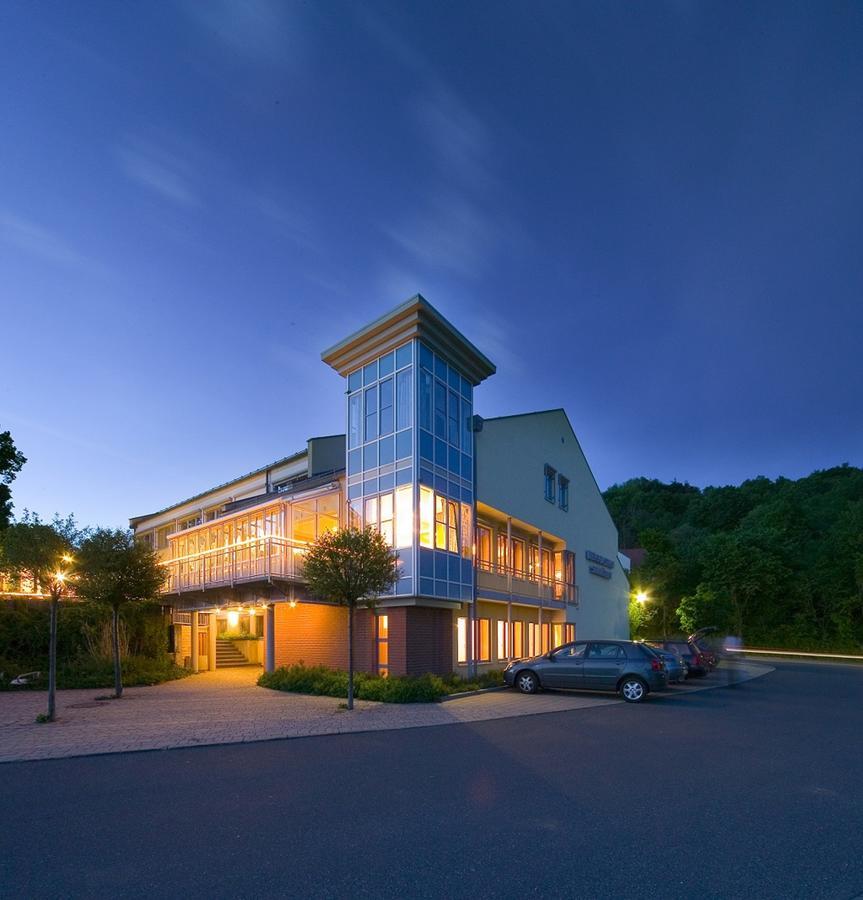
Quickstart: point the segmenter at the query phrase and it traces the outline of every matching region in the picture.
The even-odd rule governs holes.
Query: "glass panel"
[[[365,366],[363,370],[363,384],[368,385],[377,380],[377,362],[375,361]]]
[[[524,574],[524,567],[525,543],[522,539],[513,538],[512,543],[512,566],[515,574]]]
[[[477,620],[478,629],[477,656],[477,662],[486,662],[490,661],[491,655],[491,623],[489,619],[484,618]]]
[[[487,527],[483,526],[479,526],[477,530],[477,562],[482,568],[491,569],[491,530]]]
[[[471,453],[472,423],[472,408],[470,402],[463,400],[462,407],[462,449],[467,453]]]
[[[412,372],[408,370],[398,373],[396,383],[396,428],[401,429],[410,426],[412,418],[411,413],[411,380]]]
[[[358,393],[349,397],[348,405],[349,409],[349,447],[353,448],[359,445],[360,441],[360,435],[361,403],[362,395]]]
[[[348,457],[348,470],[349,474],[356,474],[362,470],[362,458],[360,449],[354,449],[349,452]]]
[[[447,499],[447,551],[454,553],[459,553],[458,540],[458,503]]]
[[[378,446],[376,442],[365,445],[363,449],[363,468],[366,470],[377,467],[378,463]]]
[[[379,464],[382,466],[393,462],[395,458],[394,454],[395,450],[394,439],[393,435],[381,439],[379,443]]]
[[[435,495],[435,545],[437,549],[446,550],[446,503],[445,498],[440,495]]]
[[[362,386],[362,372],[358,370],[348,375],[348,389],[350,393],[358,389]]]
[[[368,526],[377,527],[378,523],[378,497],[367,498],[365,502],[365,517],[364,524],[367,528]]]
[[[467,618],[457,618],[457,663],[466,663],[467,659]]]
[[[398,488],[395,493],[396,548],[406,548],[412,546],[413,526],[413,488],[410,484]]]
[[[306,501],[293,504],[292,509],[293,538],[298,541],[305,542],[313,542],[316,537],[316,524],[315,501]],[[241,537],[239,531],[237,537]]]
[[[419,380],[420,426],[430,431],[432,430],[432,377],[430,373],[421,369]]]
[[[371,440],[377,437],[377,388],[373,387],[365,390],[364,394],[365,398],[365,431],[364,438],[366,441]]]
[[[394,411],[393,407],[394,399],[393,394],[394,388],[392,379],[388,378],[380,382],[379,388],[380,392],[380,428],[379,430],[381,435],[390,434],[394,429]]]
[[[419,354],[421,366],[431,371],[433,368],[433,355],[429,348],[423,344],[419,344]]]
[[[423,486],[420,487],[420,545],[424,547],[433,547],[434,492],[430,489]]]
[[[453,390],[449,391],[448,414],[448,442],[458,448],[460,435],[459,420],[459,416],[460,398]]]
[[[447,392],[445,387],[442,382],[435,380],[434,385],[434,432],[437,438],[446,438],[446,398]]]
[[[463,503],[461,506],[461,526],[462,554],[464,558],[470,558],[472,554],[473,535],[472,528],[472,506]]]
[[[401,347],[396,350],[396,368],[400,369],[411,363],[412,358],[411,349],[411,345],[408,344]]]
[[[392,373],[394,366],[394,353],[389,353],[379,359],[379,377],[383,378],[383,377]]]
[[[399,460],[410,457],[412,445],[411,434],[410,429],[397,433],[396,438],[396,459]]]
[[[420,429],[420,457],[433,463],[433,444],[434,440],[431,434],[428,431]]]

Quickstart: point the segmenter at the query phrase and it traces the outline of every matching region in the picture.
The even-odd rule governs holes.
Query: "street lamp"
[[[636,595],[636,599],[641,605],[647,602],[649,598],[646,592],[642,590],[639,590]]]

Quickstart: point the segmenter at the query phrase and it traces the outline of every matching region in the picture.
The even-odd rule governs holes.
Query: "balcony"
[[[174,594],[218,588],[232,587],[239,584],[255,582],[302,581],[302,563],[306,544],[281,537],[267,536],[247,540],[165,561],[167,576],[163,593]]]
[[[551,577],[512,569],[502,564],[498,564],[479,559],[477,563],[477,583],[479,595],[491,593],[495,599],[503,595],[514,600],[525,600],[529,602],[578,606],[578,590],[576,584],[568,582],[561,577]]]

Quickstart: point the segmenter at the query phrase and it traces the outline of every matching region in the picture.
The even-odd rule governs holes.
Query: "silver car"
[[[512,661],[503,672],[506,684],[530,695],[543,688],[605,690],[619,693],[625,701],[635,703],[643,701],[650,691],[667,688],[667,674],[663,660],[639,643],[621,640],[579,641],[561,646],[544,655]]]

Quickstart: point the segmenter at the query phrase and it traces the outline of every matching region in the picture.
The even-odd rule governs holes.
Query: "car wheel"
[[[632,677],[627,677],[621,682],[619,690],[622,697],[626,702],[635,703],[641,702],[646,698],[648,691],[646,684],[640,678]]]
[[[533,672],[527,671],[523,671],[518,674],[515,680],[516,686],[520,692],[527,694],[532,694],[537,692],[539,688],[539,683],[537,677]]]

